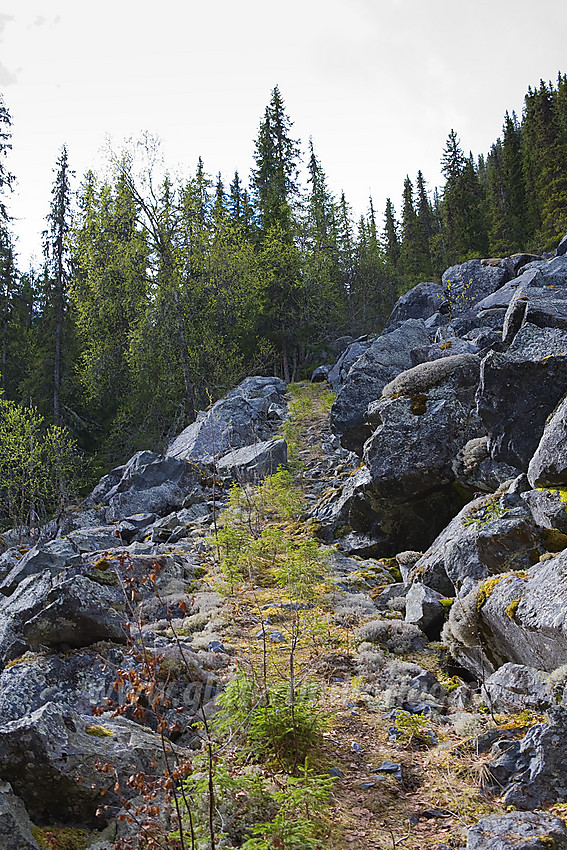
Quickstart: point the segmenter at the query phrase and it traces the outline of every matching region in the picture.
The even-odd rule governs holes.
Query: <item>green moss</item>
[[[511,619],[514,619],[516,612],[521,600],[519,599],[515,599],[507,606],[506,611],[507,616]]]
[[[88,834],[87,830],[79,828],[63,827],[32,827],[32,834],[39,846],[48,850],[84,850],[87,846]]]
[[[399,564],[396,558],[383,558],[378,561],[390,574],[395,582],[399,583],[403,580]]]
[[[119,586],[119,580],[118,576],[114,570],[101,569],[95,565],[91,570],[89,575],[90,579],[101,585],[108,586]]]
[[[542,536],[545,547],[548,552],[560,552],[567,548],[567,534],[565,534],[556,529],[549,529],[543,529]]]
[[[422,415],[426,413],[427,409],[427,396],[421,393],[417,393],[412,396],[411,401],[411,410],[412,414],[417,415]]]
[[[455,601],[455,597],[449,597],[445,598],[442,598],[440,601],[441,605],[447,610],[451,608]]]
[[[480,611],[481,609],[488,600],[496,587],[504,578],[509,576],[511,574],[501,574],[485,581],[479,588],[477,596],[477,611]]]
[[[114,733],[103,726],[99,724],[88,724],[85,729],[86,734],[96,737],[115,737]]]
[[[567,513],[567,488],[538,488],[538,490],[543,491],[547,490],[550,494],[558,494],[561,503],[565,505],[565,509]]]
[[[111,565],[110,561],[104,557],[101,558],[95,563],[93,568],[101,571],[105,571],[110,569]]]

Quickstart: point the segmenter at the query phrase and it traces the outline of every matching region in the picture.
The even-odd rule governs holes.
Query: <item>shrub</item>
[[[218,699],[219,710],[214,719],[215,728],[222,734],[238,734],[245,739],[249,751],[256,756],[274,760],[286,769],[293,768],[304,762],[310,751],[319,743],[321,734],[327,726],[328,717],[317,704],[319,691],[313,686],[297,686],[293,689],[288,681],[267,686],[247,674],[242,674],[231,681]]]
[[[33,408],[25,408],[0,398],[0,506],[5,514],[15,526],[31,525],[48,515],[60,513],[74,495],[78,485],[80,462],[77,446],[65,429],[54,425],[46,428],[42,416]]]

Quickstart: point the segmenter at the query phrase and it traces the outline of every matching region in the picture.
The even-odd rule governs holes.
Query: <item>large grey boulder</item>
[[[268,439],[272,434],[273,428],[269,420],[270,405],[284,406],[285,383],[280,379],[255,376],[248,378],[224,398],[218,401],[206,412],[200,412],[196,421],[187,427],[169,446],[166,452],[166,456],[198,462],[211,463],[231,451]]]
[[[2,602],[0,606],[0,661],[7,662],[21,655],[27,648],[35,646],[74,647],[88,646],[100,640],[107,640],[123,643],[127,640],[125,601],[121,591],[115,587],[103,585],[77,573],[67,578],[64,574],[55,581],[47,570],[37,575],[29,576],[20,583],[12,596]]]
[[[491,352],[482,360],[479,388],[477,398],[477,409],[488,436],[488,446],[491,458],[525,471],[536,449],[543,432],[547,416],[551,413],[564,394],[567,386],[567,333],[557,329],[542,329],[527,322],[517,333],[506,354]]]
[[[40,846],[33,837],[32,831],[33,825],[21,799],[14,794],[9,783],[0,781],[0,847],[4,850],[40,850]]]
[[[546,812],[509,812],[502,815],[493,815],[482,819],[468,830],[466,850],[552,850],[567,850],[567,829],[564,822],[559,818]]]
[[[401,372],[410,368],[412,364],[411,350],[429,344],[430,340],[422,320],[409,319],[398,328],[377,338],[356,361],[352,367],[332,407],[330,419],[332,430],[341,437],[343,447],[361,454],[363,442],[370,436],[371,431],[365,420],[365,414],[369,403],[381,397],[384,386]]]
[[[351,368],[356,361],[368,348],[372,342],[366,335],[356,340],[351,341],[342,352],[334,365],[329,371],[327,377],[327,381],[335,392],[338,392],[344,383]]]
[[[478,380],[480,362],[478,356],[465,354],[421,364],[401,374],[384,388],[382,399],[373,406],[369,415],[373,424],[380,423],[364,447],[363,459],[370,472],[374,488],[381,498],[409,499],[441,487],[453,481],[452,461],[459,449],[470,439],[479,435],[480,424],[474,411],[474,396]]]
[[[475,311],[480,314],[484,311],[489,310],[500,309],[507,310],[512,300],[518,295],[519,291],[523,292],[530,287],[539,287],[543,281],[543,277],[541,273],[538,269],[531,269],[508,281],[498,289],[475,304]]]
[[[485,265],[479,260],[472,260],[450,267],[442,274],[442,285],[446,300],[449,302],[450,312],[453,316],[466,313],[485,297],[500,288],[508,279],[509,273],[504,264],[492,265]]]
[[[365,490],[365,497],[380,522],[382,533],[388,536],[395,551],[410,548],[423,551],[462,506],[465,500],[454,485],[453,459],[461,447],[479,433],[480,424],[474,410],[474,398],[479,370],[479,358],[474,355],[457,355],[417,366],[399,375],[383,389],[383,397],[369,408],[368,419],[375,428],[371,438],[365,443],[363,459],[370,475],[370,483]]]
[[[483,496],[467,504],[440,534],[414,566],[408,579],[416,580],[448,596],[453,596],[457,590],[471,588],[474,583],[489,576],[513,570],[527,570],[536,562],[543,551],[540,532],[527,505],[519,498],[512,508],[507,503],[507,497]]]
[[[274,439],[265,441],[230,452],[223,456],[217,463],[217,472],[222,477],[228,477],[239,483],[251,482],[256,483],[277,472],[279,466],[285,467],[287,463],[287,442],[283,439]]]
[[[380,533],[380,516],[375,512],[366,498],[366,493],[371,483],[370,471],[364,466],[360,466],[346,480],[338,491],[333,490],[323,495],[312,511],[312,515],[319,523],[322,535],[331,541],[335,537],[341,537],[352,531],[365,533],[372,532]]]
[[[466,595],[461,594],[452,606],[443,636],[453,656],[481,680],[508,661],[549,672],[567,663],[567,584],[564,579],[567,566],[567,550],[559,554],[538,563],[529,569],[516,572],[501,573],[481,582]]]
[[[564,487],[567,483],[567,396],[559,405],[545,426],[544,431],[538,446],[528,466],[528,478],[533,488],[544,487]]]
[[[401,296],[395,304],[388,321],[387,327],[393,328],[410,319],[426,319],[435,314],[445,302],[445,289],[440,284],[433,282],[422,282],[413,287]]]
[[[495,793],[504,795],[502,801],[505,806],[512,806],[524,810],[533,810],[551,802],[567,800],[567,710],[562,706],[553,706],[547,712],[547,723],[539,724],[530,728],[522,740],[513,745],[501,756],[488,765]],[[558,845],[567,847],[567,831],[560,836],[563,843]]]
[[[0,775],[11,784],[15,792],[23,801],[31,817],[39,823],[80,823],[92,828],[106,823],[115,812],[118,801],[114,786],[118,780],[121,794],[128,798],[136,792],[125,784],[131,775],[142,772],[152,775],[163,770],[164,764],[160,737],[123,717],[103,718],[95,722],[50,702],[25,717],[0,725]],[[113,769],[105,773],[95,768],[97,762],[111,765]]]
[[[541,488],[534,490],[529,490],[521,494],[521,498],[526,502],[537,524],[544,528],[555,529],[562,533],[567,535],[567,512],[566,507],[567,497],[564,489],[551,489]]]
[[[5,595],[11,594],[22,580],[28,577],[48,570],[54,577],[67,567],[80,563],[81,559],[80,550],[73,541],[62,537],[44,544],[38,544],[26,553],[14,566],[5,578],[0,586],[0,591]]]
[[[437,639],[445,618],[445,609],[442,603],[443,595],[421,583],[415,582],[410,587],[405,596],[406,601],[405,616],[405,621],[417,625],[430,639]]]
[[[552,687],[549,683],[549,677],[547,673],[522,665],[506,663],[484,681],[481,692],[485,703],[495,712],[510,714],[528,710],[538,713],[548,709],[553,703]]]
[[[117,699],[113,686],[116,676],[114,665],[93,650],[87,649],[68,653],[28,653],[4,669],[0,675],[0,724],[20,719],[32,713],[50,701],[69,708],[83,715],[92,718],[93,708],[103,706],[105,698]],[[115,662],[120,660],[117,650],[111,650],[110,657]]]

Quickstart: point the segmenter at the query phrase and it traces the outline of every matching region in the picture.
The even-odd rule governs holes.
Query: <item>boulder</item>
[[[481,692],[484,700],[493,712],[512,714],[527,710],[540,713],[549,708],[553,702],[552,688],[548,681],[549,677],[546,673],[524,665],[506,663],[484,681]]]
[[[0,847],[4,850],[41,850],[40,846],[33,837],[32,831],[33,825],[21,799],[14,794],[10,784],[6,782],[0,782]]]
[[[503,264],[484,266],[481,260],[472,260],[450,267],[442,274],[442,285],[445,297],[448,302],[448,307],[452,316],[458,315],[468,312],[488,295],[499,289],[508,279],[509,273]]]
[[[93,708],[103,706],[105,697],[116,699],[116,693],[112,687],[116,677],[115,664],[121,661],[117,650],[110,650],[110,657],[114,663],[110,663],[93,650],[86,649],[64,654],[52,653],[28,653],[4,669],[0,675],[0,724],[23,718],[50,702],[69,708],[87,717],[92,717]]]
[[[491,459],[505,463],[525,472],[543,433],[546,419],[563,396],[567,382],[567,334],[558,329],[541,329],[527,322],[517,333],[506,354],[491,352],[482,360],[477,401],[477,410],[488,436],[488,447]]]
[[[330,422],[332,430],[341,436],[341,443],[346,448],[361,455],[363,442],[370,436],[371,431],[365,421],[365,414],[369,403],[379,398],[385,385],[401,372],[411,367],[411,350],[430,343],[423,321],[411,319],[405,322],[397,329],[383,334],[372,342],[351,368],[343,385],[340,389],[331,410]]]
[[[327,379],[333,390],[337,393],[346,379],[350,369],[359,357],[367,350],[371,343],[371,341],[366,335],[350,342],[342,352],[328,374]]]
[[[452,460],[459,449],[470,439],[478,435],[479,424],[474,412],[474,398],[481,361],[474,355],[458,355],[417,366],[401,374],[383,389],[383,398],[372,407],[369,417],[374,425],[381,422],[365,445],[363,459],[370,472],[373,486],[380,497],[386,499],[394,498],[408,500],[444,486],[453,481]]]
[[[567,494],[564,489],[550,489],[542,488],[535,490],[530,490],[522,493],[521,497],[529,507],[536,523],[543,528],[555,529],[562,533],[567,535]]]
[[[442,603],[443,595],[419,582],[415,582],[410,587],[406,595],[405,621],[416,625],[431,639],[438,639],[446,614],[446,610]]]
[[[102,498],[107,507],[106,511],[107,521],[115,521],[123,519],[133,514],[155,513],[160,516],[182,506],[186,495],[200,486],[203,470],[194,463],[189,463],[175,457],[165,457],[149,451],[143,451],[134,455],[122,469],[122,474],[118,482],[108,489]]]
[[[561,488],[567,486],[567,397],[562,400],[545,426],[543,434],[536,450],[528,466],[528,478],[532,487],[556,487]]]
[[[518,496],[513,507],[508,506],[505,497],[483,496],[467,504],[433,542],[429,548],[416,563],[409,578],[420,582],[447,596],[453,596],[457,590],[470,588],[474,582],[492,575],[512,570],[525,570],[530,568],[538,559],[543,550],[540,533],[527,506]]]
[[[283,439],[272,439],[251,446],[247,446],[228,453],[219,460],[217,466],[217,471],[220,476],[229,478],[239,483],[250,482],[256,483],[277,472],[279,466],[285,467],[287,463],[287,442]]]
[[[127,638],[125,604],[122,592],[112,587],[106,587],[84,576],[76,575],[53,586],[46,595],[35,599],[28,609],[20,612],[21,621],[21,633],[26,643],[30,646],[42,645],[79,647],[88,646],[102,640],[124,643]]]
[[[80,563],[81,559],[80,551],[73,541],[63,538],[59,538],[42,545],[37,545],[27,552],[13,567],[0,586],[0,591],[6,595],[12,594],[20,582],[25,578],[48,570],[52,576],[55,576],[67,567]]]
[[[168,447],[166,454],[169,458],[186,459],[195,462],[211,463],[231,451],[268,439],[273,434],[268,414],[271,405],[282,406],[284,402],[285,384],[280,378],[252,377],[246,379],[225,398],[218,401],[206,412],[200,412],[196,421],[187,427]]]
[[[436,313],[445,302],[444,289],[440,284],[432,282],[422,282],[413,287],[399,298],[392,311],[387,324],[388,328],[396,327],[409,319],[427,319]]]
[[[311,375],[311,383],[322,383],[327,381],[331,367],[330,365],[320,365],[314,369]]]
[[[123,717],[102,718],[95,723],[71,710],[50,702],[25,717],[0,725],[0,775],[11,784],[15,792],[23,801],[31,817],[38,823],[80,823],[92,828],[106,823],[115,812],[119,801],[114,790],[115,782],[119,783],[121,796],[130,797],[136,792],[125,784],[131,775],[140,772],[152,775],[163,770],[164,764],[160,738]],[[96,762],[113,766],[109,772],[96,770]]]
[[[468,830],[466,850],[551,850],[567,850],[567,828],[561,819],[546,812],[509,812],[502,815],[493,815],[482,819]]]
[[[108,587],[79,574],[54,580],[47,570],[36,575],[28,576],[18,586],[14,594],[0,604],[0,661],[5,663],[19,657],[28,647],[40,645],[78,647],[91,645],[99,640],[109,640],[123,643],[127,640],[125,603],[122,591],[112,587]]]
[[[444,639],[456,660],[481,679],[508,661],[543,671],[550,672],[567,663],[567,585],[564,578],[567,565],[567,550],[541,561],[529,569],[516,572],[501,573],[479,583],[466,595],[460,594],[451,609],[448,622],[444,628]]]
[[[547,722],[533,726],[528,731],[522,740],[512,745],[497,759],[488,765],[493,791],[502,795],[503,806],[512,806],[522,810],[535,810],[548,803],[567,800],[567,710],[562,706],[554,706],[547,711]],[[567,847],[567,830],[561,837],[562,842],[559,846]],[[542,842],[541,847],[547,846]]]

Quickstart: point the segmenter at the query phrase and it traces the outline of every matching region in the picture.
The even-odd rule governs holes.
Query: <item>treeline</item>
[[[274,372],[289,380],[299,376],[303,364],[325,359],[329,344],[339,336],[380,330],[397,296],[420,280],[435,280],[448,265],[469,258],[550,249],[567,230],[567,77],[559,74],[557,85],[543,84],[527,93],[522,119],[506,114],[502,134],[485,157],[465,156],[455,131],[450,132],[441,160],[446,185],[431,196],[422,172],[405,180],[399,222],[391,199],[378,219],[371,198],[367,212],[355,223],[346,197],[334,195],[311,140],[305,153],[303,186],[300,181],[301,152],[278,87],[273,90],[254,144],[254,168],[246,184],[237,172],[229,184],[209,175],[201,158],[190,179],[174,179],[161,164],[155,140],[146,137],[122,153],[110,156],[106,174],[87,173],[77,187],[65,146],[58,157],[44,236],[44,263],[26,274],[19,271],[7,199],[15,177],[9,172],[10,113],[0,98],[0,277],[1,385],[7,399],[35,405],[47,420],[69,428],[89,455],[98,455],[101,464],[122,459],[138,447],[161,447],[167,438],[193,420],[196,411],[251,372]]]

